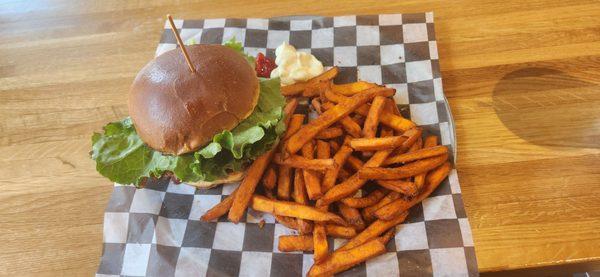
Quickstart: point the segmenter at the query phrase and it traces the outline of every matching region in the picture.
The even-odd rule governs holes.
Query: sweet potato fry
[[[380,186],[385,188],[389,190],[397,192],[407,196],[415,196],[418,191],[416,186],[414,182],[407,181],[403,180],[377,180],[378,181],[376,183]]]
[[[365,139],[353,139],[348,142],[352,145],[352,141],[354,141],[354,150],[361,149],[368,149],[369,147],[376,148],[384,148],[382,149],[378,149],[376,153],[363,151],[363,157],[372,156],[367,163],[371,163],[372,165],[377,166],[381,165],[383,159],[392,153],[393,148],[387,147],[387,146],[400,143],[400,140],[404,140],[401,138],[387,140],[393,135],[393,131],[388,128],[382,128],[381,133],[379,138]],[[376,156],[377,158],[373,159],[371,158]]]
[[[331,148],[328,142],[321,140],[317,140],[316,145],[316,157],[319,159],[327,159],[331,158]]]
[[[326,260],[321,263],[313,265],[306,276],[332,276],[336,273],[346,270],[371,258],[383,254],[386,250],[385,245],[378,240],[372,240],[368,242],[348,251],[342,251],[338,250],[333,252]]]
[[[405,152],[409,150],[413,144],[417,142],[421,137],[422,131],[422,129],[418,127],[407,130],[401,135],[406,138],[405,142],[404,142],[400,148],[401,148],[402,152]]]
[[[361,136],[361,134],[362,130],[360,125],[353,120],[348,116],[347,116],[340,118],[340,122],[342,126],[342,127],[346,132],[352,136],[357,138]],[[330,102],[328,102],[321,105],[324,110],[327,110],[335,106]]]
[[[310,234],[313,232],[314,226],[313,222],[309,220],[301,219],[296,219],[298,227],[298,229],[297,229],[300,234]]]
[[[337,67],[333,67],[325,71],[319,75],[307,81],[310,82],[308,83],[313,82],[314,83],[319,82],[332,80],[337,76],[339,72],[339,68]]]
[[[279,238],[278,248],[281,252],[304,251],[313,251],[313,235],[280,235]]]
[[[288,158],[284,159],[281,158],[281,155],[275,154],[273,161],[278,164],[283,165],[289,166],[295,168],[309,169],[316,170],[325,170],[334,168],[335,164],[333,159],[308,159],[298,155],[290,155]]]
[[[359,125],[349,117],[347,116],[340,119],[340,124],[341,122],[342,127],[346,132],[352,136],[357,138],[361,136],[361,130],[360,125]]]
[[[274,215],[276,221],[288,228],[296,230],[299,230],[298,224],[296,218],[287,217],[278,215]]]
[[[356,173],[349,178],[343,182],[331,188],[317,201],[316,205],[319,206],[328,205],[334,202],[349,196],[355,193],[359,189],[366,183],[366,179],[359,179]]]
[[[303,157],[310,160],[314,159],[315,151],[315,141],[308,141],[301,149],[301,153],[302,157]]]
[[[313,98],[310,103],[312,107],[317,114],[321,114],[323,110],[322,109],[322,105],[318,98]]]
[[[336,166],[332,169],[327,170],[324,175],[322,184],[323,188],[323,192],[326,192],[334,186],[336,181],[342,165],[346,162],[346,159],[350,156],[352,152],[352,148],[346,145],[343,145],[334,156],[333,159]]]
[[[355,171],[357,171],[361,169],[364,165],[364,162],[358,158],[354,156],[349,156],[346,161],[346,163],[349,167]]]
[[[325,226],[323,222],[317,222],[314,227],[313,232],[313,236],[314,254],[313,258],[315,263],[319,263],[323,261],[328,255],[328,244],[326,231]],[[323,206],[319,207],[316,207],[320,210],[326,212],[328,211],[328,206]]]
[[[420,202],[426,198],[435,190],[442,180],[446,178],[451,168],[449,161],[444,163],[444,164],[433,170],[427,175],[426,180],[426,184],[423,191],[416,197],[412,200],[398,199],[393,202],[382,207],[378,209],[373,214],[378,218],[382,220],[388,220],[396,214],[403,211],[406,211],[416,204]]]
[[[340,250],[348,250],[358,246],[362,244],[379,236],[391,228],[393,228],[405,220],[409,212],[405,212],[400,215],[390,219],[386,221],[382,220],[376,220],[364,230],[358,234],[344,245],[338,249]]]
[[[377,132],[377,128],[379,123],[379,118],[381,114],[384,109],[387,98],[382,96],[376,96],[372,102],[365,120],[362,131],[362,136],[365,138],[374,138]]]
[[[337,93],[332,90],[325,90],[323,94],[323,95],[327,101],[334,103],[339,103],[344,101],[349,98]]]
[[[303,170],[297,168],[294,173],[294,184],[293,188],[292,197],[294,201],[300,204],[307,205],[308,203],[308,199],[306,191],[305,179],[304,177]],[[298,229],[301,233],[305,233],[308,230],[313,230],[313,225],[310,221],[298,218],[296,220]]]
[[[245,177],[238,188],[233,200],[233,203],[229,211],[228,218],[231,222],[238,223],[241,218],[244,214],[251,200],[256,187],[266,168],[272,159],[275,149],[271,149],[257,158],[249,167]]]
[[[340,202],[350,207],[357,208],[363,208],[375,205],[377,203],[385,197],[388,192],[387,189],[380,188],[373,191],[366,196],[361,198],[357,198],[351,197],[342,199]]]
[[[423,148],[428,148],[435,147],[437,144],[438,146],[438,137],[434,135],[429,135],[431,136],[427,136],[424,141]]]
[[[325,228],[327,235],[338,238],[342,238],[349,239],[357,235],[356,230],[352,227],[341,226],[337,225],[328,224],[324,226],[326,227]]]
[[[362,210],[363,219],[368,222],[372,222],[375,218],[375,214],[374,216],[375,211],[376,211],[382,207],[391,203],[399,198],[400,198],[401,194],[397,192],[393,191],[392,191],[387,194],[387,195],[374,205],[366,207]]]
[[[361,91],[361,93],[354,94],[353,96],[349,97],[338,94],[332,91],[333,90],[324,91],[323,95],[325,99],[331,102],[339,104],[359,94],[366,93],[370,93],[374,92],[375,96],[379,96],[388,97],[392,96],[394,94],[384,89],[387,87],[379,86],[377,86]],[[369,105],[365,104],[367,111],[361,116],[366,116],[368,113]]]
[[[401,116],[401,114],[397,104],[396,103],[394,99],[390,98],[388,98],[386,102],[386,111],[392,113],[392,114],[397,116]]]
[[[289,138],[290,137],[299,130],[303,123],[305,118],[305,114],[293,114],[285,132],[285,134],[283,137],[284,140]]]
[[[359,151],[370,151],[383,150],[394,149],[402,145],[406,141],[406,137],[400,136],[389,136],[391,137],[371,138],[357,138],[350,140],[350,145],[354,150]]]
[[[301,94],[304,90],[306,87],[307,83],[305,82],[300,82],[289,85],[286,85],[281,87],[280,91],[282,95],[287,96],[297,96]]]
[[[302,93],[302,96],[307,97],[312,97],[317,96],[324,92],[325,90],[329,90],[332,82],[330,81],[339,73],[339,69],[336,67],[334,67],[307,81],[307,84]]]
[[[357,94],[338,104],[332,108],[326,111],[314,120],[305,125],[288,139],[286,146],[287,151],[291,154],[298,152],[305,143],[313,139],[319,132],[335,123],[341,118],[347,115],[379,94],[387,93],[389,97],[395,93],[394,89],[376,87],[378,88],[367,89],[364,93]]]
[[[406,119],[401,116],[392,114],[393,113],[385,112],[380,117],[380,122],[398,131],[405,131],[412,128],[416,127],[415,123],[408,119]]]
[[[409,210],[395,210],[397,211],[392,211],[388,214],[385,216],[388,218],[394,218],[402,214],[402,213],[409,212]],[[379,219],[377,217],[376,211],[373,215],[375,219]]]
[[[343,131],[341,128],[337,127],[329,127],[331,128],[327,128],[319,132],[315,137],[315,138],[320,139],[330,139],[342,136],[343,135]]]
[[[288,228],[297,230],[301,234],[307,234],[312,233],[312,223],[309,221],[304,220],[295,218],[287,217],[278,215],[274,215],[275,219],[280,223]],[[270,191],[266,191],[266,196],[270,199],[275,200],[275,198],[271,192]]]
[[[317,149],[316,154],[317,158],[322,159],[327,159],[331,158],[331,148],[329,143],[325,141],[319,140],[317,142]],[[321,191],[324,192],[329,188],[326,188],[324,184],[324,179],[326,175],[326,173],[330,171],[331,170],[326,170],[321,179]],[[340,163],[334,159],[335,167],[333,168],[340,168]]]
[[[291,99],[287,101],[286,106],[285,106],[283,111],[284,117],[284,122],[286,126],[288,126],[290,122],[291,118],[291,116],[294,112],[296,109],[299,102],[297,98],[291,98]]]
[[[309,221],[302,220],[295,218],[277,215],[274,215],[275,219],[281,224],[290,229],[292,229],[296,230],[301,234],[311,234],[312,232],[313,227],[311,222]]]
[[[425,183],[426,173],[422,173],[414,177],[414,181],[417,192],[421,191]],[[437,136],[429,136],[425,139],[424,144],[424,148],[429,149],[436,147],[437,143]],[[447,153],[447,149],[446,147],[446,151]]]
[[[236,189],[227,197],[219,203],[218,204],[214,206],[203,215],[201,216],[201,220],[206,221],[210,221],[218,218],[222,216],[228,212],[231,207],[232,206],[234,197],[238,189]]]
[[[321,186],[321,182],[320,177],[316,171],[309,169],[303,169],[304,182],[306,187],[306,191],[309,199],[314,200],[320,198],[322,195]],[[314,144],[312,141],[305,144],[302,148],[302,154],[304,158],[309,159],[314,159]]]
[[[407,153],[416,151],[422,149],[423,145],[423,141],[421,137],[418,137],[415,143],[412,145],[410,147],[407,151]]]
[[[307,204],[308,202],[308,198],[306,194],[305,178],[304,178],[303,174],[303,170],[299,169],[296,169],[294,173],[294,179],[292,195],[292,199],[296,202],[302,204]]]
[[[313,86],[318,83],[322,81],[326,81],[331,80],[339,73],[339,69],[336,67],[334,67],[305,82],[299,82],[291,85],[281,86],[281,94],[285,96],[296,96],[302,94],[309,86]]]
[[[315,200],[321,198],[322,195],[323,197],[323,193],[321,189],[321,179],[316,171],[308,169],[304,169],[302,172],[304,173],[304,182],[306,186],[306,193],[308,194],[308,198],[311,200]]]
[[[277,180],[277,174],[275,170],[272,166],[269,166],[265,172],[262,177],[262,183],[265,189],[269,190],[273,190],[275,187]]]
[[[343,203],[339,202],[338,205],[338,209],[340,214],[346,221],[347,222],[358,231],[363,230],[365,227],[365,223],[358,209],[349,206]]]
[[[352,195],[365,184],[366,179],[358,178],[358,174],[355,174],[340,184],[335,186],[328,190],[322,198],[317,201],[317,206],[327,205],[331,203]],[[362,169],[357,173],[360,173],[364,168],[368,168],[380,166],[385,160],[392,150],[379,150],[367,161]],[[387,132],[387,130],[382,130],[382,135],[385,136],[392,132]]]
[[[277,215],[288,216],[303,219],[322,222],[332,222],[341,225],[346,226],[347,224],[342,218],[332,213],[323,211],[309,206],[292,202],[271,200],[265,197],[257,195],[254,195],[252,199],[252,208],[255,210],[270,213]]]
[[[321,263],[328,255],[328,244],[326,230],[324,224],[315,224],[313,231],[313,241],[314,255],[313,257],[316,264]]]
[[[414,176],[419,174],[430,170],[437,167],[445,162],[448,158],[447,154],[441,155],[425,159],[418,160],[399,167],[393,168],[387,168],[363,167],[358,173],[358,177],[361,179],[382,179],[387,180],[400,179]]]
[[[328,80],[322,80],[324,81],[313,82],[309,82],[303,91],[302,94],[303,97],[312,97],[317,96],[326,91],[330,89],[331,82]]]
[[[292,169],[291,167],[283,165],[279,165],[278,175],[277,182],[277,197],[282,200],[289,200],[290,198],[291,179]]]
[[[377,238],[382,244],[386,245],[394,236],[396,232],[395,228],[391,228],[381,236],[378,238]]]
[[[393,113],[386,111],[381,113],[379,118],[380,122],[394,129],[395,130],[404,132],[405,131],[415,127],[416,126],[413,122],[398,115],[394,115]],[[363,116],[367,115],[369,111],[369,105],[364,105],[356,109],[356,114],[357,113]]]
[[[337,85],[338,84],[333,84],[332,86],[332,90],[336,93],[347,96],[351,96],[355,94],[359,93],[367,89],[378,86],[376,84],[363,81],[359,81],[357,82],[349,83]]]
[[[448,150],[446,146],[435,146],[431,147],[428,147],[415,151],[388,157],[384,163],[384,165],[394,164],[401,163],[406,163],[414,161],[421,159],[429,158],[441,155],[448,153]]]

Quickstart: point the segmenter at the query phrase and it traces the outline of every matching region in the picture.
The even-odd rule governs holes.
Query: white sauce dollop
[[[275,53],[276,57],[275,62],[278,67],[272,71],[270,77],[272,78],[279,77],[282,85],[288,85],[304,81],[319,75],[324,71],[322,63],[311,54],[303,52],[299,52],[292,46],[285,42],[284,42],[279,46],[277,47]]]

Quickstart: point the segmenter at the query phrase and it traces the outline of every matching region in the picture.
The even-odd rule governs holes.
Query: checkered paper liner
[[[277,223],[272,216],[249,209],[241,223],[235,224],[227,221],[226,217],[210,222],[199,221],[200,216],[231,193],[240,184],[231,184],[207,190],[201,190],[185,184],[175,184],[166,178],[150,181],[144,189],[116,184],[104,216],[104,246],[97,276],[304,276],[312,264],[312,252],[281,253],[277,250],[278,236],[297,232]],[[266,19],[230,19],[174,20],[183,40],[190,43],[219,44],[233,37],[243,44],[245,52],[255,56],[260,51],[273,58],[275,48],[285,40],[301,51],[312,53],[327,67],[338,66],[341,72],[334,82],[343,83],[361,80],[383,84],[396,89],[395,99],[405,117],[410,118],[428,134],[439,135],[442,143],[450,147],[451,157],[455,156],[455,141],[451,115],[442,88],[432,13],[394,14],[325,17],[290,17]],[[408,219],[397,227],[397,233],[387,246],[387,253],[359,265],[339,275],[348,276],[477,276],[478,272],[470,227],[464,208],[456,170],[452,169],[449,176],[431,196],[411,209]],[[167,22],[156,55],[178,47]],[[346,240],[329,238],[331,250],[338,249]],[[308,110],[305,103],[298,110],[304,112]],[[258,224],[262,218],[266,223],[261,229]]]

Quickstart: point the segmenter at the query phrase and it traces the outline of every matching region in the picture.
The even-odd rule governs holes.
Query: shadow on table
[[[551,147],[563,147],[600,148],[600,107],[594,105],[594,101],[600,100],[600,84],[594,83],[590,80],[583,80],[587,76],[579,77],[569,75],[559,70],[535,67],[530,67],[517,70],[506,74],[496,85],[493,92],[493,105],[498,116],[505,126],[519,137],[533,144]]]

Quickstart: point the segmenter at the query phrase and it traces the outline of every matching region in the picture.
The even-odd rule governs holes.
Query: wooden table
[[[182,18],[238,17],[266,17],[295,14],[316,14],[327,15],[434,11],[444,86],[456,120],[458,143],[458,169],[465,204],[472,228],[479,268],[484,272],[580,262],[589,265],[600,259],[600,4],[596,1],[452,1],[308,1],[280,1],[181,1],[177,6],[164,1],[110,1],[25,1],[0,4],[0,171],[0,274],[28,273],[38,275],[90,275],[96,270],[101,250],[103,211],[112,189],[110,182],[98,174],[88,156],[91,133],[110,121],[127,115],[126,98],[128,88],[138,70],[153,56],[167,11]]]

